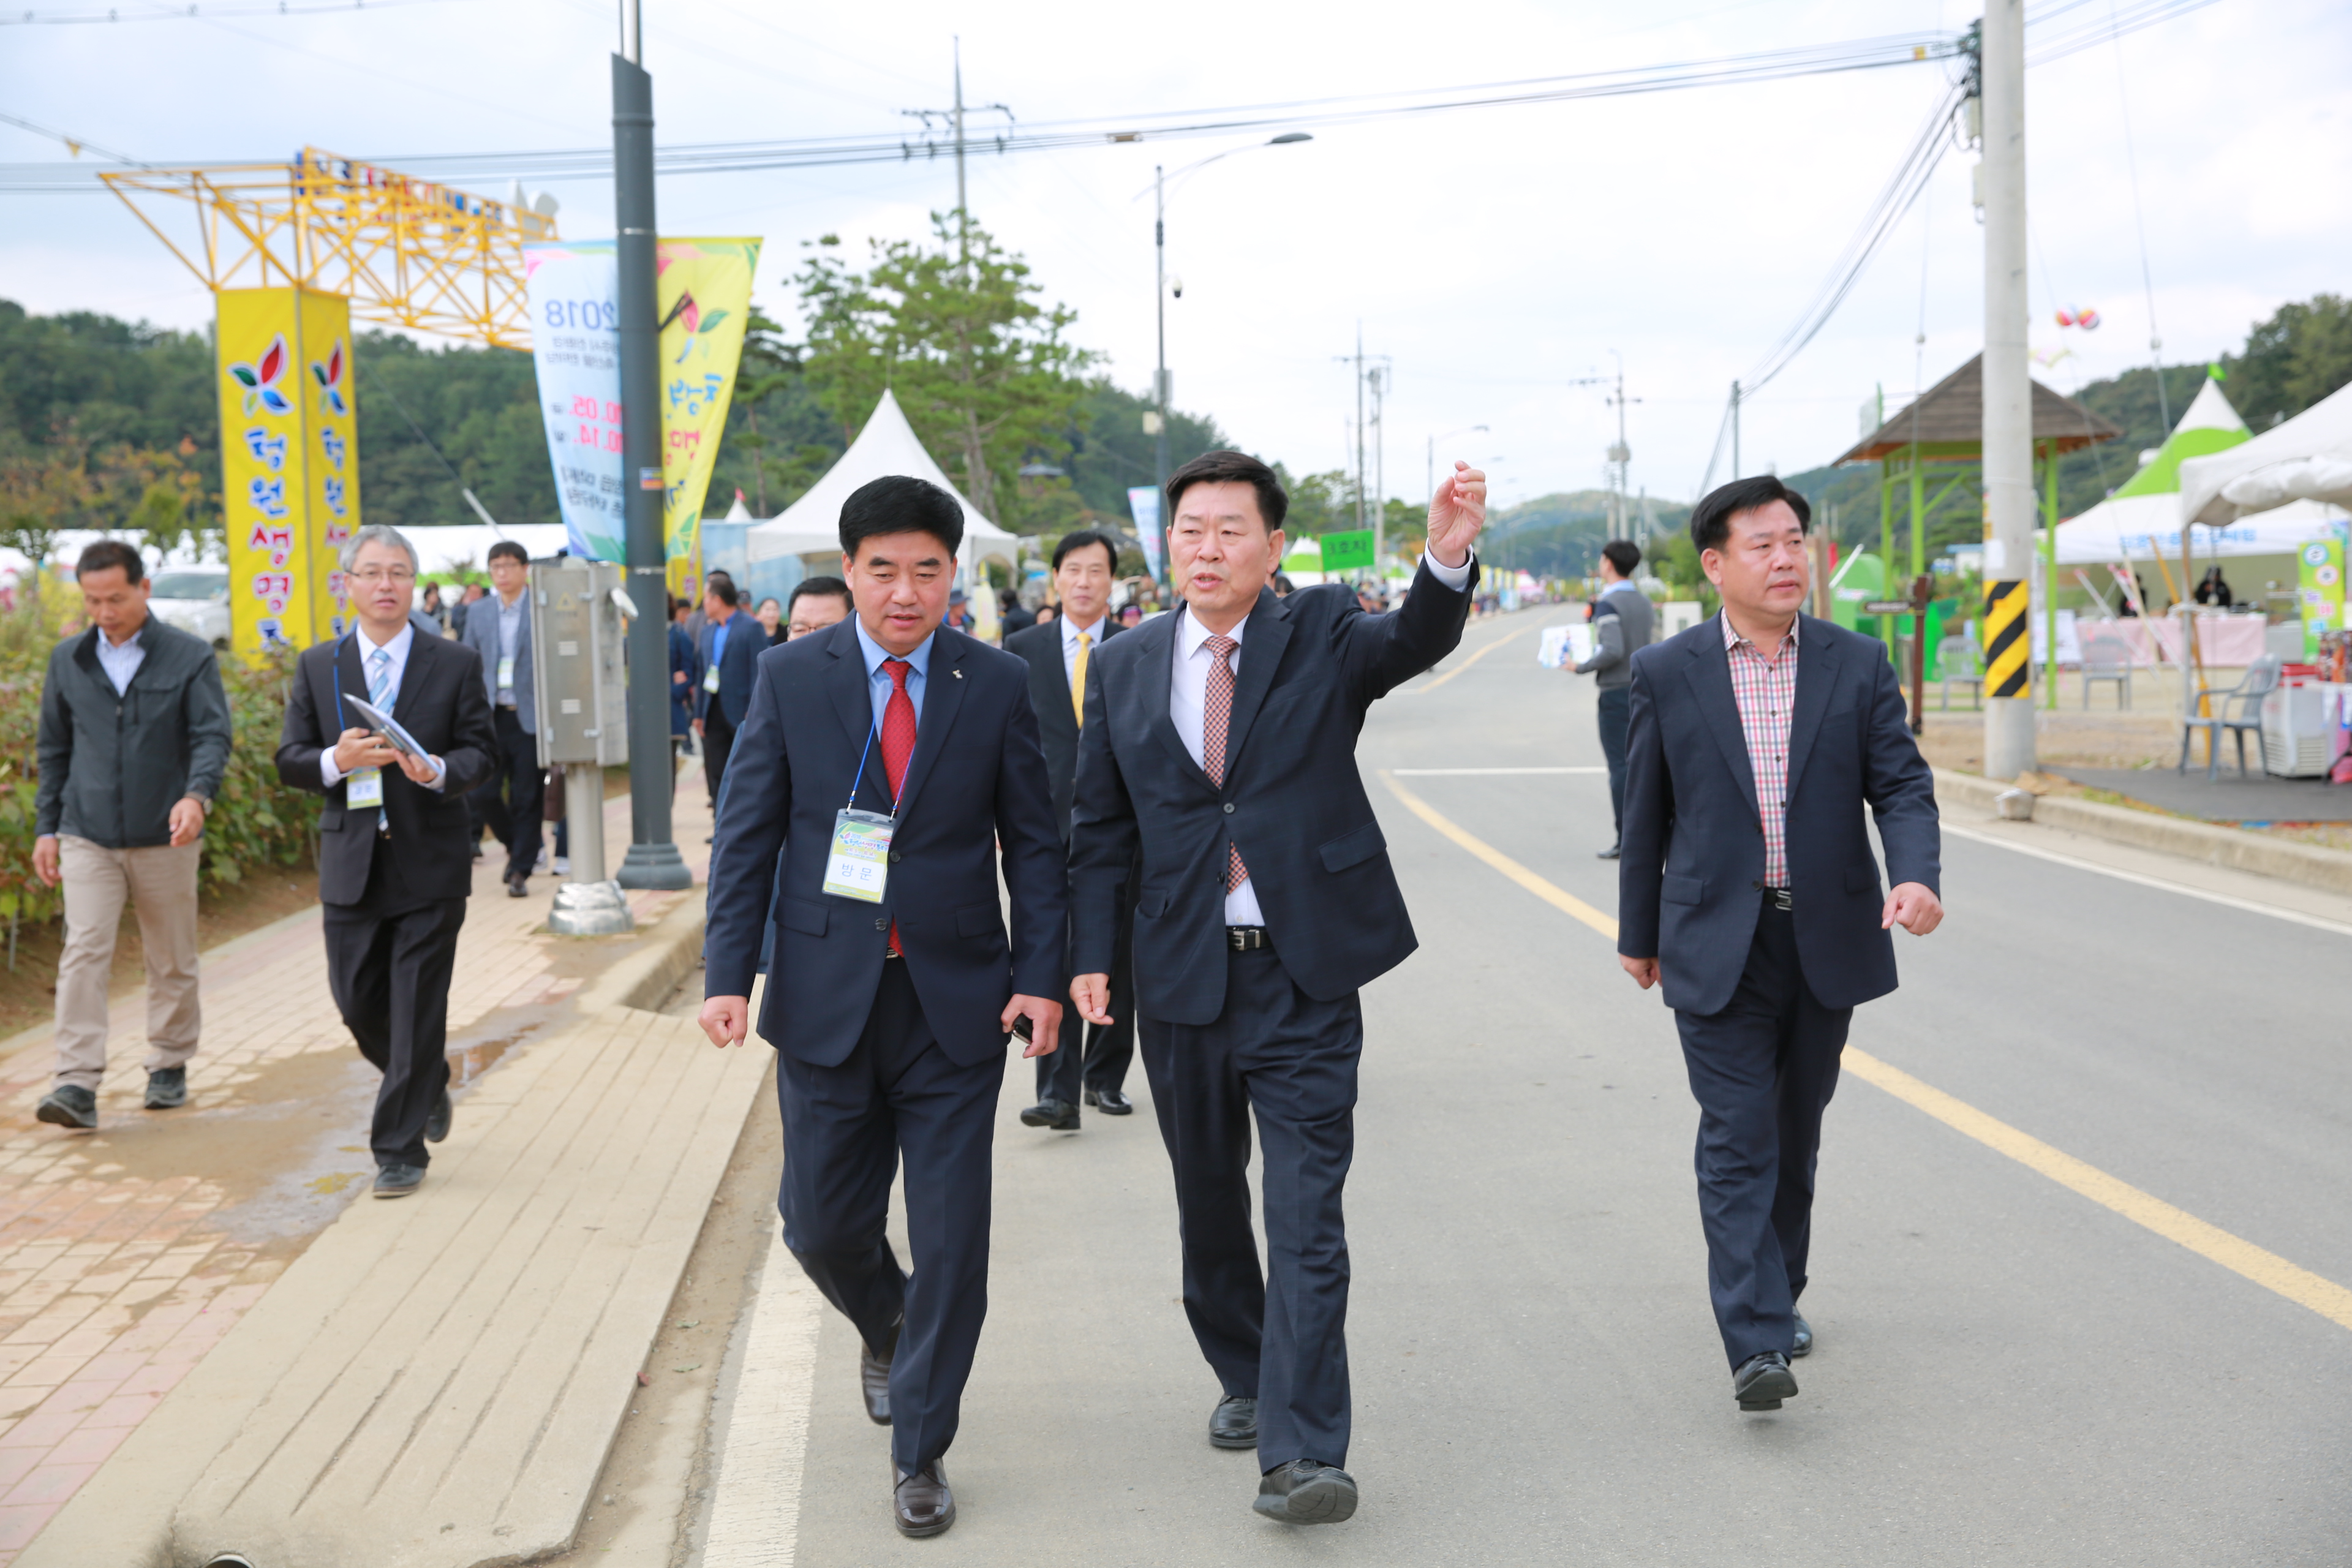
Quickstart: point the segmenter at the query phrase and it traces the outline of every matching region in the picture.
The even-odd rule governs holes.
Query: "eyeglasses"
[[[358,570],[348,574],[352,581],[369,586],[388,583],[395,586],[412,584],[415,580],[416,574],[411,569],[400,567],[386,569],[370,567]]]

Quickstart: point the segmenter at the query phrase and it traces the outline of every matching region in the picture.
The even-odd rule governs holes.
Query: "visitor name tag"
[[[499,689],[509,689],[513,687],[516,658],[512,656],[504,656],[499,659],[497,679]]]
[[[715,664],[707,670],[702,682],[703,690],[715,695],[719,689],[720,680],[719,668]]]
[[[846,809],[837,812],[822,890],[825,893],[878,903],[884,899],[894,823],[890,817],[863,811]]]
[[[351,808],[381,807],[384,799],[383,773],[381,767],[368,766],[353,770],[347,777],[346,805]]]

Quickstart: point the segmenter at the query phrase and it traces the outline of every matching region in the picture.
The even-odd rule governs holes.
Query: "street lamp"
[[[1310,132],[1294,132],[1279,134],[1264,142],[1226,150],[1181,167],[1171,176],[1155,164],[1155,257],[1158,360],[1153,392],[1156,409],[1152,433],[1156,436],[1155,473],[1163,503],[1169,475],[1169,424],[1171,397],[1171,379],[1167,363],[1165,330],[1165,305],[1169,293],[1165,259],[1165,200],[1167,185],[1226,157],[1264,147],[1291,145],[1314,140]],[[1163,529],[1170,520],[1162,519]]]

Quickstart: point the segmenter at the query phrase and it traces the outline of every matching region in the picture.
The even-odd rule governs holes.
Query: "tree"
[[[892,390],[926,447],[950,456],[966,494],[984,516],[1000,515],[1000,485],[1009,498],[1025,457],[1066,429],[1084,387],[1078,376],[1096,357],[1066,340],[1076,315],[1066,307],[1041,305],[1025,260],[1001,248],[984,228],[934,213],[931,242],[874,241],[869,269],[855,273],[833,251],[837,237],[822,237],[796,279],[810,327],[805,365],[810,384],[849,440],[886,388]]]
[[[2225,359],[2226,390],[2251,428],[2260,431],[2300,413],[2352,381],[2352,300],[2324,293],[2305,303],[2285,304],[2269,320],[2252,328],[2242,354]]]
[[[59,423],[43,446],[32,449],[15,440],[0,464],[0,542],[19,552],[32,563],[26,589],[31,607],[38,612],[42,587],[58,532],[86,525],[100,492],[89,471],[88,446],[69,424]]]

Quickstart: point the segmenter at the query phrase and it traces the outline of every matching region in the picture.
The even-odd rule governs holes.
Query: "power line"
[[[227,17],[299,16],[387,9],[416,5],[450,3],[446,0],[341,0],[337,3],[294,5],[282,0],[278,4],[256,5],[203,6],[196,5],[125,10],[116,7],[100,12],[21,12],[0,16],[0,26],[87,25],[108,26],[141,22],[201,20]]]

